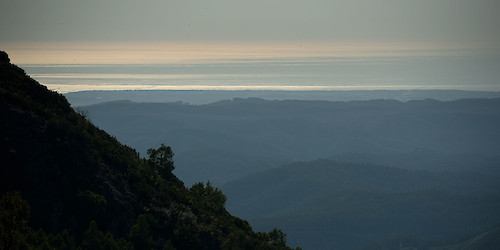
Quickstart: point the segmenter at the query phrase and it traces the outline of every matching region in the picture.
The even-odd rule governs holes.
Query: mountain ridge
[[[436,152],[449,170],[453,170],[453,160],[447,159],[449,155],[466,154],[477,160],[470,161],[493,165],[498,162],[500,149],[500,132],[495,128],[500,127],[500,99],[466,99],[446,102],[428,100],[404,102],[389,100],[337,102],[288,100],[272,101],[251,99],[247,100],[226,101],[214,104],[200,105],[153,103],[103,104],[96,106],[80,107],[88,111],[90,119],[143,154],[147,145],[158,145],[165,137],[177,151],[178,163],[189,164],[190,168],[175,170],[188,184],[208,178],[218,185],[250,173],[251,165],[244,163],[261,159],[270,159],[259,163],[259,171],[295,161],[318,159],[350,154],[383,155],[410,154],[419,150]],[[477,166],[479,170],[498,175],[498,170],[492,167]],[[203,171],[212,168],[213,174]],[[210,162],[222,162],[219,166]],[[483,158],[492,159],[488,163]],[[431,167],[442,167],[435,164]],[[467,167],[459,164],[461,168]]]
[[[50,90],[29,77],[22,69],[10,63],[6,52],[1,52],[0,71],[0,158],[2,162],[0,169],[0,249],[21,248],[57,248],[124,249],[230,249],[234,248],[251,249],[290,249],[286,244],[286,235],[277,229],[268,233],[254,232],[247,222],[229,214],[224,207],[226,197],[221,191],[210,184],[198,183],[188,189],[171,171],[174,167],[172,149],[162,144],[159,148],[148,151],[149,158],[141,158],[135,150],[119,143],[117,139],[111,136],[91,123],[83,110],[75,113],[64,96]]]

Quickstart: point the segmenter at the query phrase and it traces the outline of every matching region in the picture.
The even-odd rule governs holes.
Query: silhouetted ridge
[[[0,51],[0,63],[10,63],[10,58],[9,58],[7,53],[3,51]]]
[[[157,248],[176,249],[289,249],[286,245],[285,234],[276,229],[268,233],[254,233],[247,222],[230,215],[224,207],[226,197],[221,191],[210,184],[199,183],[188,189],[171,171],[174,167],[171,148],[163,145],[157,149],[151,149],[149,159],[144,159],[132,148],[122,145],[113,137],[89,122],[84,111],[75,112],[63,96],[48,89],[26,75],[24,71],[10,62],[6,53],[1,52],[0,61],[0,197],[0,249],[22,248],[37,249],[44,247],[58,248],[109,249],[144,249]]]

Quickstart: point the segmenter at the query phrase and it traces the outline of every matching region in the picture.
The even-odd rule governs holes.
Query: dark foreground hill
[[[239,216],[248,219],[253,226],[262,230],[276,225],[286,230],[292,244],[299,244],[306,249],[352,249],[387,241],[383,246],[396,241],[407,247],[420,247],[424,249],[433,246],[456,242],[481,233],[500,223],[500,177],[480,174],[465,173],[418,171],[370,164],[346,163],[327,160],[319,160],[311,162],[300,162],[254,174],[226,184],[222,188],[229,198],[228,210]],[[375,247],[372,249],[401,249],[395,248]],[[491,244],[479,249],[493,249]]]
[[[157,248],[176,249],[287,249],[284,234],[278,230],[267,233],[254,233],[248,223],[229,214],[224,207],[226,198],[219,189],[200,183],[188,188],[170,171],[174,168],[171,149],[165,146],[149,151],[149,159],[141,158],[135,150],[121,144],[114,138],[88,121],[85,115],[74,111],[63,96],[46,88],[27,76],[22,69],[10,63],[6,54],[1,51],[0,70],[0,194],[0,249],[31,248],[39,249],[62,248],[70,249],[80,246],[86,249],[144,249]]]

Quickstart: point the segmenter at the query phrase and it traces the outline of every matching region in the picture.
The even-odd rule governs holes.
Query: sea
[[[295,42],[269,43],[250,42],[242,43],[179,43],[82,43],[11,44],[6,47],[12,61],[20,66],[32,77],[53,90],[63,93],[102,90],[260,90],[299,91],[355,90],[399,90],[428,89],[482,91],[500,91],[500,53],[490,50],[465,48],[444,44],[439,45],[403,44],[299,43]]]

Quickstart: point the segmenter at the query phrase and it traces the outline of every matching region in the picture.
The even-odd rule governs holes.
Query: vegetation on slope
[[[11,64],[5,52],[0,52],[0,139],[0,194],[2,198],[0,205],[1,249],[22,248],[53,248],[72,249],[78,247],[86,249],[148,249],[153,248],[182,249],[288,249],[284,233],[276,229],[268,233],[254,233],[247,222],[230,215],[224,207],[225,197],[220,190],[208,184],[198,183],[189,189],[171,172],[174,168],[171,149],[164,145],[149,151],[149,159],[141,158],[135,150],[121,144],[115,138],[91,124],[83,112],[75,112],[63,96],[46,88],[27,76],[23,70]]]
[[[309,162],[298,162],[258,173],[228,183],[221,188],[230,197],[226,208],[234,214],[250,221],[256,229],[265,230],[277,226],[285,230],[290,237],[290,243],[309,249],[354,249],[392,239],[388,244],[393,244],[395,239],[407,246],[436,246],[460,241],[496,226],[500,221],[500,182],[497,176],[469,173],[418,171],[371,164],[338,162],[330,160],[317,160]]]

